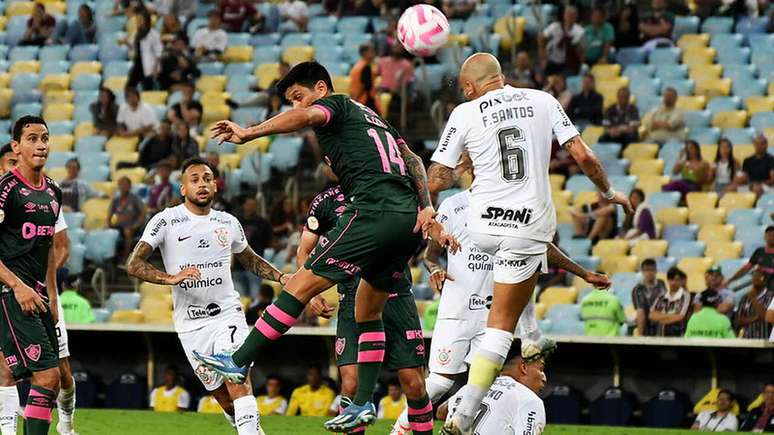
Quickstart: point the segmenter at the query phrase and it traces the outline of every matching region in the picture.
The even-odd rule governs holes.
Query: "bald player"
[[[613,190],[601,164],[581,138],[577,130],[554,97],[542,91],[506,86],[499,62],[491,54],[477,53],[468,58],[462,66],[459,81],[467,101],[454,109],[441,137],[441,141],[432,158],[433,162],[428,172],[430,190],[436,192],[450,188],[454,182],[454,170],[464,150],[468,150],[477,176],[472,185],[468,221],[471,240],[483,251],[494,256],[493,269],[494,280],[493,297],[484,337],[472,361],[467,385],[463,387],[461,404],[446,418],[443,434],[470,434],[474,416],[483,398],[502,367],[512,343],[514,329],[521,314],[530,299],[540,273],[547,271],[547,248],[554,236],[556,225],[556,212],[551,200],[551,189],[548,172],[553,138],[558,140],[608,200],[623,205],[628,214],[632,209],[626,196]]]

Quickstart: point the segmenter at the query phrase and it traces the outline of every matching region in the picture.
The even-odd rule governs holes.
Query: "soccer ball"
[[[449,34],[449,24],[447,19],[441,11],[431,5],[423,4],[418,4],[407,9],[401,16],[397,25],[397,35],[399,40],[408,52],[423,57],[432,55],[447,42]]]

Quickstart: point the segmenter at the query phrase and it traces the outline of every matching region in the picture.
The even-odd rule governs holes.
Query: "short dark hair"
[[[735,396],[734,395],[730,390],[726,389],[720,389],[718,393],[718,398],[720,395],[721,394],[727,394],[732,402],[735,400]]]
[[[270,374],[266,377],[266,383],[267,383],[272,380],[275,380],[281,383],[282,383],[282,380],[280,376],[274,373]]]
[[[514,339],[503,364],[506,365],[513,363],[517,363],[519,359],[522,359],[521,349],[522,345],[520,338],[514,338]]]
[[[138,96],[139,98],[140,94],[137,88],[132,86],[126,86],[124,89],[124,95],[134,94]]]
[[[202,165],[207,166],[210,170],[214,171],[210,164],[205,160],[197,156],[195,156],[187,159],[182,163],[181,168],[181,174],[184,174],[189,167],[197,165]]]
[[[8,153],[12,153],[14,151],[13,150],[10,143],[7,143],[0,148],[0,157],[1,157]]]
[[[640,269],[642,269],[645,267],[652,267],[657,268],[657,262],[652,258],[647,258],[641,262]]]
[[[686,277],[686,275],[683,271],[676,267],[672,267],[668,270],[667,274],[667,278],[669,279],[682,278]]]
[[[71,163],[75,163],[76,165],[77,163],[79,170],[81,166],[79,161],[78,158],[74,157],[69,159],[66,161],[66,166],[70,164]]]
[[[358,52],[361,56],[370,50],[371,50],[374,48],[372,44],[368,43],[364,43],[359,46]]]
[[[771,225],[767,226],[764,232],[764,233],[768,233],[769,232],[774,231],[774,225]]]
[[[633,194],[638,194],[644,201],[646,197],[646,196],[644,191],[642,189],[638,188],[634,188],[630,193],[630,195]]]
[[[48,128],[45,121],[42,117],[31,115],[25,115],[16,120],[12,130],[12,137],[14,141],[19,142],[22,136],[24,128],[30,125],[36,124],[40,124]]]
[[[388,386],[396,386],[400,388],[401,386],[401,384],[398,378],[394,377],[392,378],[390,378],[387,383]]]
[[[678,94],[676,88],[669,86],[671,87],[666,87],[662,93],[662,94],[670,91],[676,93],[674,94]]]
[[[589,78],[594,81],[595,81],[595,76],[589,72],[589,73],[584,74],[583,78]]]
[[[300,63],[291,68],[287,74],[277,82],[276,89],[281,95],[285,95],[287,89],[296,84],[311,89],[320,81],[324,82],[332,93],[334,90],[330,74],[324,66],[315,61],[309,61]]]

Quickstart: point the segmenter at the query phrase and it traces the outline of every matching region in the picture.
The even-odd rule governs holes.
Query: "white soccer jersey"
[[[479,320],[486,321],[488,314],[488,308],[491,303],[493,290],[492,256],[480,250],[470,241],[470,237],[467,227],[467,211],[469,206],[470,196],[470,191],[463,191],[452,196],[443,201],[438,210],[439,215],[437,219],[448,233],[452,234],[460,243],[463,249],[454,254],[448,253],[447,271],[454,280],[446,280],[444,284],[438,311],[438,319],[463,319],[472,321]]]
[[[500,434],[511,435],[541,435],[546,425],[546,420],[543,402],[532,390],[508,376],[499,376],[494,382],[482,401],[473,423],[473,434],[478,435]],[[460,397],[458,393],[450,401],[451,406],[457,406]]]
[[[441,137],[441,141],[431,160],[448,167],[455,167],[463,150],[467,150],[472,160],[476,176],[471,189],[472,194],[469,215],[469,229],[473,232],[546,242],[552,241],[556,225],[556,214],[551,199],[551,189],[548,173],[553,135],[561,144],[579,134],[556,99],[544,91],[507,86],[491,91],[477,99],[461,104],[454,109]]]
[[[196,266],[201,273],[201,279],[196,281],[187,280],[173,287],[174,323],[177,333],[196,330],[217,319],[221,316],[242,311],[239,295],[234,288],[231,276],[231,253],[240,253],[248,246],[241,225],[235,217],[225,212],[213,210],[206,216],[194,215],[182,204],[175,207],[165,209],[151,218],[144,231],[141,241],[160,249],[166,272],[173,275],[190,266]]]

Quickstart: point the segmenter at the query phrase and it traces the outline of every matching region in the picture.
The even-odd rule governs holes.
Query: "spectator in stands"
[[[80,172],[81,168],[79,160],[75,157],[66,162],[66,168],[67,174],[65,178],[58,183],[62,191],[62,210],[66,212],[79,212],[84,202],[89,199],[102,197],[105,195],[94,189],[90,183],[80,178]]]
[[[644,15],[639,24],[639,29],[645,42],[653,40],[657,40],[664,39],[669,40],[672,35],[672,31],[674,23],[674,17],[667,9],[667,0],[651,0],[651,10],[649,14]]]
[[[147,104],[141,101],[140,94],[136,88],[129,86],[125,89],[125,102],[119,106],[117,117],[118,129],[117,134],[120,136],[145,136],[150,134],[156,129],[159,124],[155,111]]]
[[[375,82],[379,72],[374,62],[376,53],[374,48],[371,44],[367,43],[359,46],[359,52],[360,58],[353,66],[350,72],[350,94],[354,100],[372,109],[377,112],[379,111],[378,95]]]
[[[663,186],[663,191],[669,191],[680,192],[684,197],[687,193],[701,190],[701,187],[705,184],[710,171],[710,164],[702,159],[699,143],[694,140],[685,140],[685,146],[680,152],[679,156],[673,167],[672,172],[675,176],[679,175],[679,177],[675,178],[669,183]]]
[[[35,3],[32,14],[27,21],[27,28],[22,38],[19,42],[19,45],[26,45],[41,46],[51,42],[54,30],[56,26],[56,19],[52,15],[47,13],[43,3]]]
[[[384,56],[379,58],[377,63],[379,72],[381,77],[381,83],[379,89],[382,92],[388,92],[395,96],[399,96],[401,91],[401,86],[412,82],[414,78],[414,68],[412,62],[406,58],[406,52],[402,45],[396,44],[391,47],[389,56]]]
[[[728,316],[721,314],[716,307],[721,303],[722,298],[716,291],[710,290],[706,290],[699,295],[701,309],[693,314],[688,321],[685,334],[685,338],[734,338],[734,334]]]
[[[602,95],[597,92],[595,86],[595,79],[593,75],[589,73],[583,76],[581,84],[581,92],[573,96],[569,103],[568,114],[578,129],[583,130],[586,125],[593,124],[598,125],[602,122],[603,99]]]
[[[610,23],[606,22],[606,10],[601,6],[596,6],[591,13],[591,23],[584,28],[585,38],[585,60],[587,64],[604,64],[608,63],[610,50],[615,39],[615,32],[613,27]]]
[[[185,30],[178,17],[172,14],[163,15],[162,24],[160,30],[160,34],[162,42],[167,49],[174,41],[177,37],[186,38]]]
[[[184,123],[174,123],[174,129],[175,133],[172,139],[172,154],[168,160],[168,162],[173,169],[178,169],[182,163],[189,158],[199,155],[199,144],[191,135],[189,126]]]
[[[187,125],[196,132],[198,132],[198,127],[200,123],[203,111],[202,105],[199,101],[194,99],[195,88],[193,82],[183,82],[178,87],[181,94],[181,101],[172,105],[167,114],[168,119],[175,123],[182,123]]]
[[[597,240],[605,239],[614,237],[617,233],[617,210],[615,205],[606,199],[600,191],[597,201],[589,204],[585,204],[579,209],[571,208],[570,212],[572,216],[575,229],[575,238],[587,238],[596,243]]]
[[[551,157],[549,168],[549,172],[553,174],[561,174],[568,178],[581,172],[580,168],[574,158],[570,154],[567,149],[559,144],[555,140],[552,144]]]
[[[158,181],[150,187],[150,190],[148,202],[148,210],[150,214],[154,214],[159,211],[169,206],[174,196],[174,187],[170,181],[170,177],[172,169],[168,163],[163,162],[156,167],[156,176]]]
[[[442,12],[449,18],[467,19],[475,10],[478,3],[474,0],[443,0],[442,5]]]
[[[227,33],[221,27],[221,15],[215,10],[208,12],[208,22],[207,26],[196,30],[191,41],[191,47],[193,48],[196,58],[200,61],[219,61],[227,46]]]
[[[271,225],[259,212],[259,205],[256,197],[247,196],[242,203],[241,212],[238,216],[248,243],[257,254],[263,256],[266,248],[271,245],[272,235],[272,229]],[[240,264],[236,264],[233,269],[232,275],[235,286],[241,295],[253,298],[257,297],[260,289],[262,280],[253,273],[244,269]]]
[[[749,262],[744,265],[730,278],[723,284],[729,287],[731,283],[739,279],[748,273],[755,267],[759,268],[767,278],[767,286],[769,290],[774,290],[774,263],[774,225],[770,225],[765,229],[764,236],[765,245],[756,249],[750,258]]]
[[[286,415],[291,416],[299,415],[304,416],[326,416],[328,408],[336,395],[334,391],[322,381],[321,372],[319,368],[313,366],[308,369],[306,376],[307,384],[295,389],[292,394]]]
[[[146,6],[157,14],[162,16],[171,15],[177,17],[191,18],[194,15],[198,6],[198,0],[154,0]]]
[[[116,98],[113,92],[109,88],[101,87],[99,92],[97,101],[91,103],[90,108],[92,115],[92,121],[94,126],[95,134],[103,136],[109,137],[116,133],[118,128],[117,119],[119,108],[116,102]]]
[[[287,399],[281,395],[281,390],[282,386],[281,379],[276,375],[268,375],[265,388],[267,394],[258,396],[256,399],[258,405],[259,415],[264,416],[279,415],[283,415],[287,412],[288,404]]]
[[[92,9],[86,4],[80,4],[78,11],[78,19],[71,21],[67,28],[64,40],[66,44],[70,45],[85,44],[91,44],[95,43],[96,37],[96,24]]]
[[[638,139],[639,113],[637,108],[630,100],[630,91],[628,87],[624,86],[617,91],[617,101],[605,111],[602,123],[606,130],[599,140],[603,142],[616,142],[621,143],[624,147]]]
[[[633,208],[635,209],[635,213],[625,217],[621,234],[625,240],[629,240],[632,245],[639,240],[643,240],[656,239],[656,223],[652,212],[645,200],[645,192],[638,188],[632,190],[629,198]]]
[[[525,51],[519,51],[516,56],[514,68],[507,76],[507,83],[514,87],[533,88],[536,86],[535,75],[530,63],[529,54]]]
[[[620,326],[626,321],[623,308],[617,296],[611,292],[604,290],[595,289],[585,296],[581,302],[580,313],[581,319],[584,323],[584,333],[588,336],[616,336],[620,335]]]
[[[155,86],[155,81],[159,74],[161,65],[160,61],[163,49],[159,33],[151,24],[151,18],[147,10],[143,9],[137,16],[137,30],[133,42],[133,64],[128,77],[127,86],[135,87],[141,84],[144,90],[153,90]]]
[[[720,299],[717,309],[721,314],[732,316],[735,303],[734,294],[727,288],[723,285],[724,279],[722,270],[718,265],[714,265],[704,273],[706,287],[705,291],[716,292]],[[697,299],[694,303],[694,312],[695,312],[701,309],[701,302]]]
[[[284,99],[279,93],[272,90],[268,94],[268,99],[266,105],[266,115],[265,120],[269,119],[283,112],[288,109],[288,106],[284,104]],[[303,137],[303,135],[298,135]]]
[[[397,379],[391,379],[388,384],[387,393],[379,402],[377,418],[383,419],[396,420],[401,414],[407,406],[406,397],[402,392],[401,385]]]
[[[655,260],[650,258],[644,260],[641,264],[640,268],[642,281],[632,289],[632,302],[636,312],[635,336],[652,336],[656,335],[656,324],[650,320],[649,316],[651,307],[653,307],[656,301],[662,294],[666,293],[666,284],[662,280],[657,278],[657,264]]]
[[[717,411],[702,411],[697,417],[691,429],[694,430],[712,432],[736,432],[738,428],[738,418],[733,414],[732,409],[734,401],[734,396],[730,391],[723,389],[718,392],[717,407]]]
[[[731,189],[736,190],[743,190],[747,189],[759,196],[766,192],[774,190],[774,157],[767,152],[768,144],[766,136],[762,134],[758,134],[753,139],[755,154],[745,159],[742,166],[742,174],[737,177]]]
[[[190,394],[183,387],[178,384],[178,372],[175,366],[168,366],[164,372],[163,385],[154,388],[150,394],[150,408],[158,412],[164,412],[187,411],[190,405]]]
[[[729,189],[740,170],[741,166],[739,162],[733,155],[733,145],[729,139],[725,138],[721,138],[718,142],[717,153],[713,164],[710,169],[709,179],[713,186],[713,190],[720,194]]]
[[[270,215],[270,220],[274,237],[285,237],[296,230],[298,218],[292,199],[289,197],[281,196],[276,199],[272,207]]]
[[[169,159],[173,155],[172,144],[173,140],[171,127],[171,123],[167,120],[163,120],[160,124],[157,132],[143,141],[139,146],[139,155],[138,164],[150,172],[159,165],[163,163],[167,164]]]
[[[59,301],[61,304],[63,312],[59,313],[66,322],[81,324],[95,323],[95,318],[89,300],[79,294],[77,288],[77,278],[73,276],[64,276],[59,283],[59,287],[62,291],[59,296]],[[60,269],[61,272],[66,269]]]
[[[618,14],[611,20],[615,30],[615,47],[619,48],[640,46],[641,42],[638,25],[639,23],[638,12],[635,4],[625,3],[621,8]]]
[[[545,87],[542,89],[556,98],[562,106],[564,110],[568,110],[572,96],[571,92],[567,89],[565,77],[560,74],[555,74],[548,76]]]
[[[309,12],[306,2],[299,0],[285,0],[277,4],[277,8],[281,22],[279,29],[280,33],[295,32],[305,32],[309,18]]]
[[[774,381],[764,383],[764,388],[762,393],[764,400],[762,405],[751,410],[740,426],[738,431],[755,432],[774,432]]]
[[[218,4],[218,11],[220,14],[224,29],[229,32],[242,32],[254,25],[258,25],[264,21],[263,15],[254,7],[252,3],[245,0],[221,0]]]
[[[110,205],[107,218],[107,223],[108,227],[116,229],[120,232],[119,242],[122,247],[122,255],[121,260],[127,258],[134,243],[134,239],[137,232],[144,225],[146,212],[145,206],[140,198],[131,191],[132,182],[128,177],[124,176],[118,180],[118,196],[114,197]]]
[[[650,310],[649,315],[649,320],[655,324],[655,335],[663,337],[680,337],[684,335],[686,323],[689,316],[689,309],[691,305],[692,295],[684,288],[687,278],[684,272],[674,266],[667,272],[668,290],[657,298]]]
[[[170,45],[164,52],[161,62],[161,69],[158,77],[158,81],[162,89],[173,92],[179,89],[183,84],[192,82],[201,75],[193,58],[189,55],[189,51],[185,39],[185,35],[176,35]]]
[[[18,159],[16,153],[14,153],[10,143],[3,145],[0,149],[0,176],[5,174],[15,167],[17,163]]]
[[[562,21],[556,21],[547,26],[538,36],[538,50],[539,58],[547,75],[558,74],[574,75],[578,73],[584,57],[583,52],[584,28],[577,24],[578,12],[574,6],[568,5],[564,10]]]
[[[676,89],[669,87],[663,91],[663,104],[647,113],[643,121],[645,132],[643,139],[649,142],[655,142],[661,144],[673,140],[677,140],[682,141],[685,137],[685,125],[684,114],[682,110],[676,107],[678,95]]]
[[[767,309],[774,300],[774,291],[766,288],[766,277],[762,270],[756,268],[753,272],[752,277],[752,286],[748,292],[744,295],[738,306],[735,318],[735,324],[737,332],[741,338],[755,339],[767,339],[770,335],[773,327],[766,322],[766,313]]]

